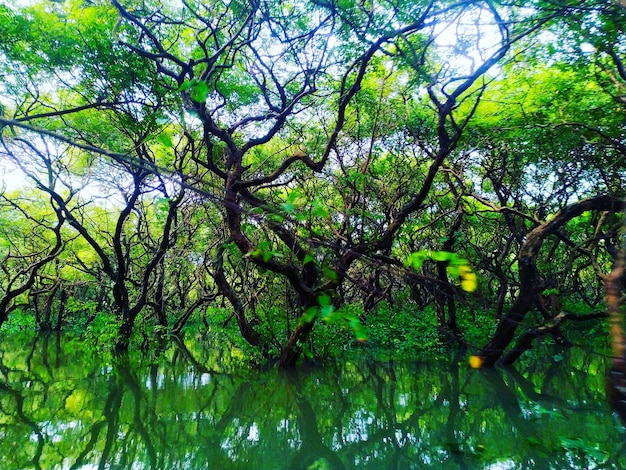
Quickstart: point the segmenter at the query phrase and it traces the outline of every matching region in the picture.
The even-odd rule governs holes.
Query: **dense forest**
[[[0,190],[0,324],[4,333],[26,328],[81,331],[87,340],[118,351],[145,348],[192,329],[228,338],[254,357],[288,366],[347,347],[385,348],[412,353],[453,343],[469,346],[481,364],[512,363],[539,338],[567,343],[566,325],[583,322],[589,335],[606,335],[603,282],[620,254],[625,190],[626,7],[606,0],[438,0],[316,0],[304,2],[265,0],[80,0],[16,2],[0,1],[0,157],[4,182]]]

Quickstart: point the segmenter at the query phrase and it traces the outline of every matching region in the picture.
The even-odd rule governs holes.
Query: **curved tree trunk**
[[[279,364],[283,367],[290,367],[295,366],[302,352],[302,343],[307,339],[315,324],[315,319],[309,321],[300,323],[292,332],[286,345],[281,352]]]
[[[457,324],[456,313],[455,290],[449,281],[448,276],[447,269],[449,262],[437,262],[437,274],[438,278],[441,282],[441,286],[435,291],[435,302],[437,309],[440,330],[453,335],[457,340],[461,340],[461,331]],[[459,205],[458,213],[454,222],[448,229],[447,237],[442,246],[442,251],[453,252],[457,237],[456,234],[460,229],[463,219],[464,214],[462,209]]]
[[[223,266],[224,258],[224,244],[218,248],[217,256],[215,261],[216,267],[213,276],[215,283],[219,290],[228,300],[231,304],[234,310],[234,314],[242,337],[252,346],[257,346],[261,345],[262,339],[261,335],[255,330],[246,317],[244,305],[235,291],[229,283],[224,272]]]
[[[517,328],[533,305],[542,289],[542,280],[536,266],[536,259],[544,239],[553,234],[568,222],[588,210],[618,212],[624,209],[624,203],[619,199],[607,196],[599,196],[572,204],[559,211],[552,220],[546,222],[529,232],[519,252],[518,263],[520,290],[516,300],[508,311],[502,318],[492,338],[482,349],[478,355],[481,365],[492,365],[498,362],[505,350],[513,340]]]

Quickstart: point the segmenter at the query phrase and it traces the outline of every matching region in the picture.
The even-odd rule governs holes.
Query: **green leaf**
[[[329,216],[329,212],[324,202],[320,201],[316,199],[316,200],[313,201],[312,208],[312,215],[316,217],[321,217],[326,218]]]
[[[194,80],[185,80],[180,86],[178,89],[179,92],[182,92],[187,90],[193,86],[196,81]]]
[[[426,252],[422,251],[418,251],[410,254],[407,258],[405,262],[405,266],[409,267],[417,271],[420,269],[424,262],[427,258],[426,256]]]
[[[295,210],[295,206],[293,202],[286,202],[281,204],[280,205],[280,206],[284,211],[289,213],[294,211]]]
[[[354,331],[357,341],[362,342],[366,342],[368,338],[364,328],[363,329],[362,324],[359,323],[360,327]]]
[[[308,323],[312,322],[316,316],[319,310],[319,307],[309,307],[304,313],[301,317],[300,321],[305,324]]]
[[[283,222],[284,221],[284,217],[278,214],[272,214],[267,218],[271,221],[279,224]]]
[[[430,253],[430,258],[434,261],[439,262],[450,261],[453,257],[454,256],[452,253],[443,251],[435,251]]]
[[[539,446],[542,444],[540,440],[537,438],[533,436],[529,436],[531,437],[526,437],[525,439],[528,444],[532,446]]]
[[[468,261],[454,253],[442,251],[421,250],[421,251],[411,253],[407,258],[404,265],[418,271],[421,267],[426,259],[438,262],[448,262],[446,268],[449,275],[460,279],[461,288],[468,292],[473,292],[477,287],[477,276],[473,271]]]
[[[172,148],[173,146],[173,142],[169,135],[165,132],[161,132],[161,133],[157,135],[157,141],[163,145],[168,148]]]
[[[207,82],[199,81],[192,86],[191,99],[199,103],[204,103],[208,97],[209,89]]]
[[[327,294],[320,294],[317,299],[320,306],[325,307],[323,306],[327,306],[331,304],[331,300],[329,295]]]
[[[332,269],[326,266],[323,266],[322,269],[324,276],[335,283],[338,279],[338,276],[336,272]]]
[[[324,319],[330,316],[335,310],[333,305],[324,305],[324,306],[320,308],[320,312],[322,319]]]

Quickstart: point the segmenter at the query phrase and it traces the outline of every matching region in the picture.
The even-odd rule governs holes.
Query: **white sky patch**
[[[9,162],[0,160],[0,190],[12,191],[29,186],[29,182],[28,181],[22,172]]]
[[[443,22],[435,26],[434,34],[436,38],[437,52],[440,58],[445,61],[458,73],[473,73],[481,64],[498,50],[502,44],[502,38],[499,27],[492,13],[483,8],[475,8],[467,10],[453,22]]]

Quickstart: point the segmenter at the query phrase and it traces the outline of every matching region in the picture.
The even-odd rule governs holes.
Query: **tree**
[[[12,311],[29,306],[25,296],[36,284],[44,269],[55,261],[64,248],[65,244],[61,232],[66,220],[59,208],[55,208],[52,215],[40,210],[39,204],[30,202],[26,196],[26,204],[19,205],[15,202],[21,197],[3,192],[0,196],[0,205],[3,209],[3,215],[10,212],[14,215],[10,219],[4,215],[0,221],[0,229],[2,235],[0,249],[0,268],[3,274],[0,289],[0,326],[5,322]],[[57,219],[51,225],[50,221],[53,217]],[[28,211],[24,209],[25,205],[30,206]]]
[[[226,223],[234,243],[256,265],[286,278],[296,295],[297,322],[281,352],[281,364],[291,365],[299,358],[301,346],[315,324],[317,308],[330,307],[338,289],[346,280],[350,268],[355,261],[378,252],[389,252],[398,231],[426,200],[445,159],[454,149],[471,113],[458,123],[453,115],[460,103],[477,94],[465,94],[491,67],[504,57],[511,44],[538,28],[534,22],[515,35],[503,24],[500,33],[500,43],[486,60],[464,77],[443,74],[431,75],[431,83],[422,80],[434,109],[435,140],[423,184],[402,203],[400,208],[378,233],[337,246],[336,240],[326,241],[304,228],[305,238],[300,237],[298,224],[279,215],[261,188],[283,186],[290,189],[282,208],[291,216],[298,198],[306,199],[305,188],[288,188],[299,173],[324,180],[324,172],[334,165],[343,166],[338,151],[352,119],[350,115],[376,59],[393,66],[396,61],[418,77],[430,74],[427,64],[431,43],[428,38],[434,20],[443,21],[467,10],[474,11],[472,3],[435,9],[431,3],[412,14],[395,4],[389,4],[392,15],[374,15],[362,8],[329,4],[291,8],[288,19],[284,7],[268,2],[231,7],[215,6],[216,11],[223,8],[218,24],[206,22],[204,12],[189,5],[192,16],[184,10],[171,15],[184,15],[175,23],[177,30],[188,30],[198,45],[189,57],[181,55],[162,33],[169,25],[150,14],[136,14],[119,4],[115,4],[126,23],[130,39],[123,43],[139,55],[154,62],[158,72],[172,81],[184,95],[184,106],[201,120],[208,159],[202,164],[223,182]],[[301,128],[310,111],[331,116],[327,138],[319,142],[288,130]],[[285,157],[270,170],[256,167],[255,151],[262,151],[276,141],[285,139]],[[256,241],[246,234],[243,227],[247,217],[243,204],[263,215],[253,223],[267,227],[273,239]],[[257,341],[244,312],[235,307],[243,336]],[[331,256],[318,263],[311,252],[311,244],[329,247]],[[332,50],[326,47],[331,35],[344,43]],[[239,111],[238,121],[225,112],[236,107]],[[330,73],[339,78],[335,84],[324,79]],[[228,24],[230,36],[222,37],[224,23]],[[326,104],[336,99],[335,109]],[[497,10],[489,9],[490,13],[499,18]],[[352,230],[351,224],[344,224],[344,230]],[[436,91],[443,84],[443,93]]]
[[[270,0],[242,2],[124,3],[114,0],[109,4],[70,2],[47,9],[40,5],[14,10],[3,6],[0,49],[5,56],[3,133],[8,155],[21,162],[21,144],[37,134],[48,148],[30,147],[33,162],[49,161],[55,178],[44,181],[35,167],[22,166],[92,250],[111,287],[111,294],[122,322],[119,346],[125,349],[139,313],[150,307],[158,324],[179,331],[193,313],[218,296],[229,302],[241,337],[287,366],[297,362],[318,320],[349,324],[363,340],[361,317],[342,307],[352,302],[367,311],[409,289],[420,307],[434,302],[440,329],[461,338],[457,303],[475,283],[465,260],[473,258],[497,291],[496,309],[500,317],[521,284],[511,259],[531,231],[545,222],[539,214],[563,210],[576,197],[590,196],[572,183],[601,175],[604,186],[598,191],[614,194],[620,189],[619,174],[607,165],[618,153],[618,124],[613,115],[604,118],[593,106],[609,103],[601,81],[588,90],[589,80],[568,86],[578,75],[555,53],[551,63],[541,67],[535,44],[543,31],[561,30],[565,13],[588,14],[590,9],[544,1],[530,5],[475,1],[449,2],[310,2],[299,5]],[[88,194],[94,186],[119,193],[119,201],[109,196],[111,229],[90,218],[86,206],[95,201]],[[559,165],[530,148],[527,142],[542,140],[560,160]],[[525,107],[509,106],[504,112],[492,103],[513,94]],[[596,126],[560,118],[584,112],[596,117]],[[204,225],[212,235],[203,248],[194,239]],[[483,222],[506,233],[502,238],[489,234]],[[545,100],[545,94],[558,92],[562,100]],[[574,256],[570,265],[582,266],[584,257]],[[593,11],[605,14],[604,6],[592,4]],[[167,309],[177,311],[172,324]],[[540,184],[548,177],[553,188]]]
[[[511,342],[516,329],[534,303],[540,302],[540,296],[545,287],[545,282],[542,278],[537,268],[536,259],[543,242],[546,237],[554,234],[569,221],[587,211],[621,212],[624,208],[622,201],[613,197],[601,196],[571,204],[557,213],[551,221],[542,224],[527,234],[520,250],[518,259],[520,286],[517,298],[506,314],[502,318],[495,333],[489,343],[483,347],[479,355],[483,364],[491,365],[499,359],[505,349]],[[509,355],[505,362],[512,362],[517,358],[518,354]]]
[[[619,55],[606,52],[606,45],[591,52],[585,44],[598,44],[597,31],[591,27],[582,35],[571,36],[572,30],[581,32],[580,24],[587,24],[589,16],[599,15],[603,22],[620,25],[622,12],[614,6],[589,4],[582,8],[571,6],[572,23],[565,19],[552,31],[565,37],[563,49],[552,49],[552,55],[519,56],[519,64],[512,64],[514,90],[509,90],[510,80],[501,82],[509,91],[513,105],[502,110],[495,107],[503,102],[496,85],[496,95],[485,98],[482,110],[488,132],[480,132],[480,124],[474,128],[487,162],[477,165],[484,184],[476,199],[485,205],[483,211],[500,213],[512,241],[518,246],[517,265],[510,280],[499,284],[515,286],[510,293],[501,290],[502,298],[510,297],[513,303],[497,325],[497,329],[479,354],[481,364],[512,363],[527,349],[534,338],[550,333],[560,341],[567,341],[560,333],[559,326],[565,319],[586,320],[605,316],[595,310],[602,301],[605,277],[618,254],[621,218],[614,216],[623,211],[623,164],[622,123],[620,119],[619,81],[608,63],[619,66]],[[531,327],[519,337],[514,347],[501,358],[531,307],[541,314],[542,322],[539,327]],[[575,298],[588,307],[578,315],[570,310]],[[507,278],[504,272],[489,268],[499,280]],[[542,249],[543,242],[551,239],[549,248]],[[601,27],[600,37],[607,32]],[[560,304],[567,299],[570,306]]]

